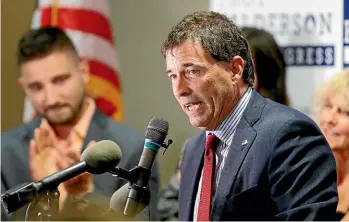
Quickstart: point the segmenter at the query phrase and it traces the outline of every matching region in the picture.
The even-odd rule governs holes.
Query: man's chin
[[[64,116],[58,117],[60,118],[54,117],[48,117],[50,116],[46,117],[46,118],[50,124],[55,125],[60,125],[67,124],[71,122],[72,122],[73,118],[70,116],[62,117]]]
[[[203,121],[203,119],[195,118],[191,117],[191,119],[189,116],[189,121],[191,125],[200,129],[205,130],[207,126],[207,121]]]
[[[62,120],[58,119],[60,120],[55,119],[51,120],[53,119],[47,121],[52,125],[64,125],[69,123],[71,121],[66,120]]]

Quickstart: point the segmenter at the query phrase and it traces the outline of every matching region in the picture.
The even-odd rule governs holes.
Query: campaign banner
[[[290,101],[290,105],[296,109],[309,115],[311,114],[311,107],[314,90],[330,77],[336,74],[345,67],[349,66],[349,0],[242,0],[210,0],[210,10],[220,12],[225,14],[241,27],[245,26],[262,28],[270,32],[274,37],[281,48],[287,65],[286,82],[287,91]]]

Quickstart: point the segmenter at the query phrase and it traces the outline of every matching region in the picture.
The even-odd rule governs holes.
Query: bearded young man
[[[36,110],[38,117],[31,121],[7,132],[1,136],[2,147],[1,156],[1,191],[3,192],[19,184],[32,181],[38,181],[45,177],[63,169],[80,161],[81,154],[89,144],[102,140],[112,140],[120,146],[122,153],[122,159],[119,166],[125,169],[130,169],[137,166],[143,149],[144,138],[141,134],[118,123],[105,115],[97,108],[94,100],[86,95],[85,86],[89,80],[89,68],[87,63],[79,57],[78,53],[69,37],[60,29],[56,27],[45,27],[28,31],[20,40],[18,52],[18,64],[20,72],[19,83]],[[109,200],[114,191],[121,187],[126,182],[108,174],[94,175],[84,173],[59,185],[60,197],[60,212],[70,212],[73,216],[79,212],[86,216],[90,213],[95,216],[99,213],[96,208],[101,208],[101,213],[109,208]],[[80,210],[81,206],[74,207],[77,200],[84,200],[84,203],[93,203],[92,198],[105,203],[104,208],[97,204],[89,210]],[[150,182],[151,195],[156,197],[158,189],[157,170],[156,165],[152,171]],[[23,220],[24,212],[20,211],[13,217],[7,217],[2,210],[2,218]],[[155,209],[156,198],[152,198],[151,205]],[[152,211],[151,219],[155,218],[156,212]]]

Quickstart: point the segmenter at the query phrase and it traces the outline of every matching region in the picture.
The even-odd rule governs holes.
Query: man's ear
[[[244,69],[244,61],[242,57],[240,56],[235,56],[231,59],[230,63],[231,73],[231,78],[233,81],[234,82],[238,82],[242,77]]]
[[[81,73],[83,76],[84,83],[87,84],[90,78],[90,71],[88,62],[86,60],[82,59],[79,64],[79,69],[81,72]]]

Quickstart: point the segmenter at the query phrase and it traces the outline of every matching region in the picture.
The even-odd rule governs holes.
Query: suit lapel
[[[87,135],[83,145],[82,152],[86,149],[89,142],[93,140],[97,142],[106,139],[110,139],[113,137],[108,136],[108,132],[106,131],[107,117],[102,114],[98,109],[96,109],[88,129]],[[106,193],[106,187],[115,187],[115,179],[111,178],[111,176],[107,174],[103,174],[99,175],[94,175],[94,184],[95,190],[99,193]]]
[[[235,132],[233,140],[228,153],[227,159],[221,173],[221,177],[218,184],[213,201],[212,212],[215,212],[211,216],[212,220],[216,221],[220,220],[221,211],[223,210],[225,201],[224,202],[221,200],[226,200],[228,197],[234,184],[236,177],[241,166],[248,151],[256,136],[256,133],[252,127],[250,127],[246,120],[242,118],[239,123]]]
[[[28,144],[30,140],[34,138],[34,133],[35,129],[39,127],[41,123],[41,118],[36,118],[29,123],[25,125],[23,132],[23,138],[26,143],[28,142]]]
[[[205,132],[202,132],[198,138],[190,143],[187,148],[192,151],[188,157],[189,159],[185,162],[187,163],[185,168],[183,168],[184,171],[182,175],[181,182],[180,186],[184,188],[180,190],[180,212],[184,212],[182,220],[189,221],[193,221],[193,211],[197,192],[198,188],[199,179],[200,179],[204,153],[203,151],[205,147]]]
[[[224,205],[233,190],[234,184],[240,168],[249,150],[257,135],[256,131],[254,130],[253,126],[259,119],[263,110],[265,104],[264,102],[264,98],[254,91],[252,93],[250,100],[238,125],[237,126],[232,142],[231,146],[229,148],[227,159],[221,173],[221,175],[215,194],[213,201],[212,210],[211,220],[217,221],[221,219],[222,211],[224,209]]]
[[[97,142],[103,139],[105,131],[105,118],[103,118],[102,114],[97,108],[93,116],[90,124],[88,130],[85,140],[83,145],[82,152],[86,149],[89,142],[93,140],[94,140]]]

